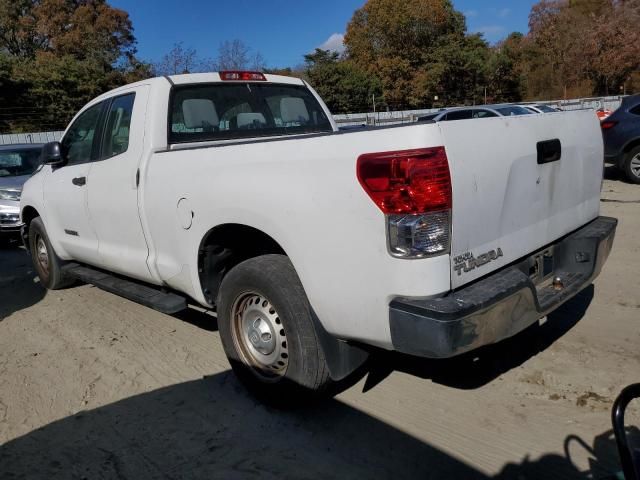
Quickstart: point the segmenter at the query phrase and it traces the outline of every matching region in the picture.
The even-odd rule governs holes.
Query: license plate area
[[[527,258],[527,272],[529,277],[536,286],[540,285],[553,276],[554,268],[554,247],[550,247]]]

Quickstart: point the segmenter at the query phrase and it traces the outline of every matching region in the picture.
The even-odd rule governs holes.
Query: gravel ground
[[[456,360],[434,362],[382,353],[373,357],[366,373],[336,399],[285,413],[262,405],[248,395],[229,370],[212,314],[193,309],[175,316],[163,315],[87,285],[46,293],[37,282],[29,259],[21,248],[0,250],[0,478],[144,479],[345,478],[454,478],[545,479],[602,478],[619,469],[610,423],[610,410],[616,394],[627,384],[640,381],[640,281],[640,186],[626,184],[609,168],[603,190],[602,214],[619,217],[620,223],[612,256],[595,284],[538,325],[507,341]],[[628,423],[640,426],[640,408],[634,404]]]

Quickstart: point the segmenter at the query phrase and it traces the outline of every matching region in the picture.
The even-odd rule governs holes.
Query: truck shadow
[[[374,352],[369,360],[367,380],[365,384],[365,390],[369,390],[379,383],[395,370],[400,371],[444,385],[460,389],[474,389],[479,388],[494,380],[504,373],[519,366],[539,353],[545,350],[574,327],[583,317],[594,296],[594,285],[590,286],[548,316],[544,325],[535,324],[511,338],[500,342],[451,359],[439,360],[422,359],[410,356],[381,351]]]
[[[490,477],[448,454],[337,400],[330,400],[293,411],[281,411],[264,406],[249,396],[228,371],[205,379],[175,385],[129,398],[91,410],[83,411],[40,428],[0,446],[0,479],[99,478],[139,479],[166,478],[280,479],[285,478],[331,479],[390,478],[451,479],[594,478],[574,467],[570,459],[557,455],[547,455],[538,460],[505,465],[498,475]],[[600,466],[600,458],[593,461]]]
[[[0,247],[0,322],[13,313],[38,303],[45,295],[46,291],[39,283],[30,258],[22,247],[14,245],[7,247]]]

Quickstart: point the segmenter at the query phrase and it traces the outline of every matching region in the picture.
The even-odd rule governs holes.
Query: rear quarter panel
[[[205,305],[197,273],[197,253],[201,240],[212,227],[228,223],[244,224],[265,232],[279,243],[291,259],[314,309],[327,331],[341,338],[354,339],[389,348],[388,303],[393,296],[429,296],[441,294],[450,288],[449,255],[428,259],[411,261],[394,259],[387,252],[384,216],[364,192],[356,179],[356,160],[362,153],[415,148],[442,145],[438,125],[417,125],[329,135],[156,153],[149,159],[144,188],[144,212],[155,250],[150,259],[168,284],[191,295]],[[184,197],[193,212],[193,225],[187,230],[181,226],[176,204]]]

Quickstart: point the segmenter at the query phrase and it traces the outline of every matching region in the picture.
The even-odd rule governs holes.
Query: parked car
[[[532,103],[534,104],[522,104],[520,105],[533,113],[555,113],[561,110],[557,108],[546,104]]]
[[[640,184],[640,94],[623,98],[619,108],[601,122],[605,153],[605,162],[617,166],[625,175],[630,182]]]
[[[446,109],[439,112],[421,116],[417,118],[417,122],[431,121],[435,122],[457,120],[506,116],[515,116],[532,114],[532,112],[523,107],[516,105],[489,105],[485,106],[481,106],[459,107]]]
[[[588,286],[601,269],[611,251],[617,220],[599,216],[603,144],[593,112],[568,112],[557,115],[523,115],[486,122],[450,122],[403,125],[340,131],[318,94],[301,79],[251,72],[222,72],[161,77],[125,86],[94,99],[77,114],[59,142],[44,145],[45,166],[26,182],[20,203],[25,239],[43,286],[56,290],[77,278],[169,314],[194,302],[216,310],[219,333],[231,366],[249,387],[277,402],[294,402],[301,393],[320,392],[360,367],[373,347],[429,358],[451,357],[510,337],[531,325]]]
[[[21,225],[19,203],[23,185],[39,165],[42,144],[21,144],[19,145],[0,145],[0,244],[5,244],[13,239],[19,239]]]

